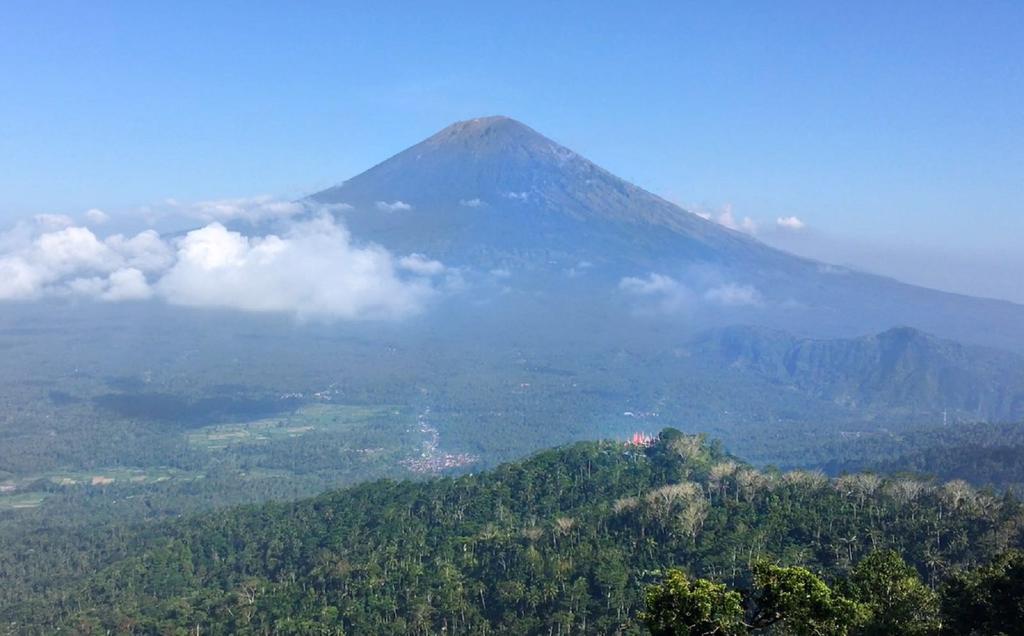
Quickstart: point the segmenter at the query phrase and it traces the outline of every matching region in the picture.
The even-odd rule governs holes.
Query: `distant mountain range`
[[[595,306],[612,299],[622,305],[621,286],[623,279],[654,283],[633,287],[648,296],[675,294],[671,302],[655,303],[658,307],[685,310],[686,326],[704,328],[743,321],[816,337],[849,337],[905,324],[958,340],[1024,351],[1024,306],[930,290],[793,256],[691,213],[616,176],[522,124],[508,117],[487,117],[457,123],[338,186],[311,195],[308,201],[332,206],[358,239],[375,241],[399,253],[420,252],[466,271],[510,274],[510,286],[552,296],[540,304],[553,307],[568,296],[573,309],[589,303],[588,313],[607,311]]]
[[[693,342],[691,352],[709,361],[714,360],[740,374],[749,374],[842,406],[869,411],[946,412],[955,419],[1008,421],[1024,419],[1024,357],[988,348],[968,346],[935,337],[912,328],[895,328],[876,335],[847,339],[818,340],[796,337],[782,332],[750,327],[728,327],[702,335]]]

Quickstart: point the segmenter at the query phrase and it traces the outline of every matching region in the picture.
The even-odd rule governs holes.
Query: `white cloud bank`
[[[153,292],[143,272],[134,268],[124,268],[113,271],[108,277],[77,278],[67,283],[67,287],[70,292],[77,295],[93,297],[106,301],[143,300],[153,296]]]
[[[661,313],[676,313],[688,308],[694,301],[696,296],[687,286],[669,276],[652,272],[646,278],[626,277],[621,279],[619,285],[620,290],[638,297],[645,297],[654,301],[654,309]]]
[[[327,214],[308,220],[291,222],[285,233],[250,237],[214,221],[173,240],[164,239],[151,229],[132,236],[117,234],[101,239],[89,228],[59,223],[54,219],[36,219],[34,225],[23,224],[0,236],[0,300],[28,300],[51,296],[84,296],[110,302],[158,298],[171,304],[268,312],[286,312],[305,318],[348,319],[394,319],[419,312],[437,291],[433,278],[447,271],[443,264],[419,254],[396,258],[382,247],[354,245],[347,230]],[[240,219],[229,206],[216,208],[217,213]],[[263,208],[287,213],[286,208],[266,204]]]
[[[670,276],[658,273],[651,273],[646,277],[625,277],[620,280],[619,289],[626,293],[651,303],[642,309],[659,313],[677,313],[689,310],[701,303],[730,307],[759,306],[763,301],[762,295],[754,286],[729,283],[714,286],[699,292]]]
[[[776,219],[776,227],[785,230],[799,231],[804,229],[806,225],[802,220],[795,216],[790,216],[786,217],[780,217]]]
[[[705,209],[701,207],[696,207],[692,208],[692,213],[699,217],[719,224],[729,229],[745,233],[752,235],[756,234],[759,228],[757,222],[748,215],[738,219],[734,213],[731,204],[726,204],[716,211]]]
[[[401,268],[418,275],[425,276],[432,276],[437,275],[445,271],[444,265],[439,261],[429,259],[421,254],[415,253],[408,256],[401,258],[398,263]]]
[[[71,226],[53,231],[51,220],[37,220],[34,227],[21,225],[0,237],[0,299],[34,299],[47,295],[86,294],[109,300],[144,296],[134,284],[146,272],[156,271],[169,265],[173,253],[154,231],[148,230],[130,238],[117,234],[101,240],[90,230],[84,227]]]
[[[725,210],[717,217],[716,221],[721,225],[727,228],[753,235],[757,233],[758,227],[757,223],[750,217],[746,216],[741,219],[735,219],[731,206],[726,206]]]
[[[726,306],[737,306],[760,305],[762,301],[761,293],[754,287],[750,285],[741,285],[733,283],[728,283],[707,290],[704,294],[704,298],[711,302]]]
[[[375,204],[378,210],[386,212],[407,211],[412,209],[412,205],[399,200],[393,202],[377,201]]]
[[[692,205],[685,202],[679,201],[680,207],[705,220],[715,223],[729,229],[760,238],[770,237],[777,234],[798,233],[809,229],[807,223],[797,215],[777,216],[773,224],[769,219],[756,219],[749,216],[739,216],[734,210],[732,204],[728,203],[718,206],[711,206],[703,204]]]
[[[232,222],[239,221],[253,224],[267,221],[292,218],[308,211],[308,207],[302,202],[280,200],[268,195],[212,200],[189,203],[181,203],[173,199],[165,201],[170,213],[180,216],[198,219],[207,222]]]
[[[87,221],[95,225],[101,225],[110,221],[110,216],[102,210],[96,208],[92,208],[83,213]]]

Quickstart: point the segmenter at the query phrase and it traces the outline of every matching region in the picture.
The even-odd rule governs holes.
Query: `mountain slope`
[[[762,254],[769,250],[742,234],[726,230],[614,176],[589,161],[514,120],[503,117],[489,117],[457,123],[341,185],[311,196],[318,203],[351,205],[354,209],[344,214],[356,236],[371,238],[397,250],[425,252],[455,265],[536,267],[552,265],[571,266],[583,261],[594,264],[655,263],[669,251],[710,261],[726,254]]]
[[[709,327],[739,320],[817,336],[847,336],[907,324],[956,339],[1024,350],[1024,307],[1012,303],[979,299],[905,285],[894,280],[828,266],[776,250],[751,237],[710,222],[621,179],[518,122],[505,117],[486,117],[457,123],[338,186],[310,195],[311,202],[334,206],[358,239],[375,241],[399,253],[420,252],[471,272],[505,271],[512,274],[511,287],[574,297],[571,303],[607,304],[622,279],[660,274],[696,299],[686,305],[688,322]],[[750,290],[746,297],[724,296],[725,302],[707,302],[721,286]]]
[[[954,419],[1015,421],[1024,418],[1024,359],[1016,355],[979,347],[972,347],[934,337],[912,328],[895,328],[876,335],[850,339],[818,340],[796,337],[782,332],[746,327],[729,327],[706,333],[693,343],[692,352],[717,360],[739,372],[750,373],[800,390],[814,397],[826,399],[848,407],[867,410],[891,409],[906,412],[929,412],[937,415],[946,409]]]

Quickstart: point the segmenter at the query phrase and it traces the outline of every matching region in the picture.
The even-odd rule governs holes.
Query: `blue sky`
[[[730,204],[736,214],[765,222],[795,214],[817,231],[852,242],[1010,255],[1024,232],[1024,2],[690,3],[489,3],[53,2],[9,0],[0,5],[0,221],[38,213],[77,213],[92,207],[118,212],[171,197],[183,201],[260,194],[294,197],[343,180],[456,120],[496,113],[515,117],[620,175],[677,202],[714,210]]]

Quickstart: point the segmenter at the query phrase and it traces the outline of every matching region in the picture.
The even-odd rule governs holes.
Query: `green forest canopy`
[[[0,567],[10,576],[0,595],[0,617],[12,633],[49,633],[60,627],[86,633],[184,633],[199,625],[203,634],[261,633],[644,633],[645,590],[672,566],[731,590],[764,589],[765,576],[792,571],[763,570],[765,562],[803,569],[826,587],[798,577],[834,603],[849,602],[855,615],[866,603],[842,586],[863,580],[858,571],[873,554],[896,554],[929,593],[958,580],[960,573],[994,561],[1023,543],[1024,509],[1013,495],[979,491],[961,481],[937,484],[912,478],[853,473],[832,480],[817,472],[757,470],[727,454],[716,443],[668,429],[649,447],[610,442],[579,443],[479,474],[421,482],[377,481],[298,502],[227,509],[157,525],[134,528],[111,525],[23,540],[0,555]],[[963,584],[962,596],[983,594],[984,584]]]

